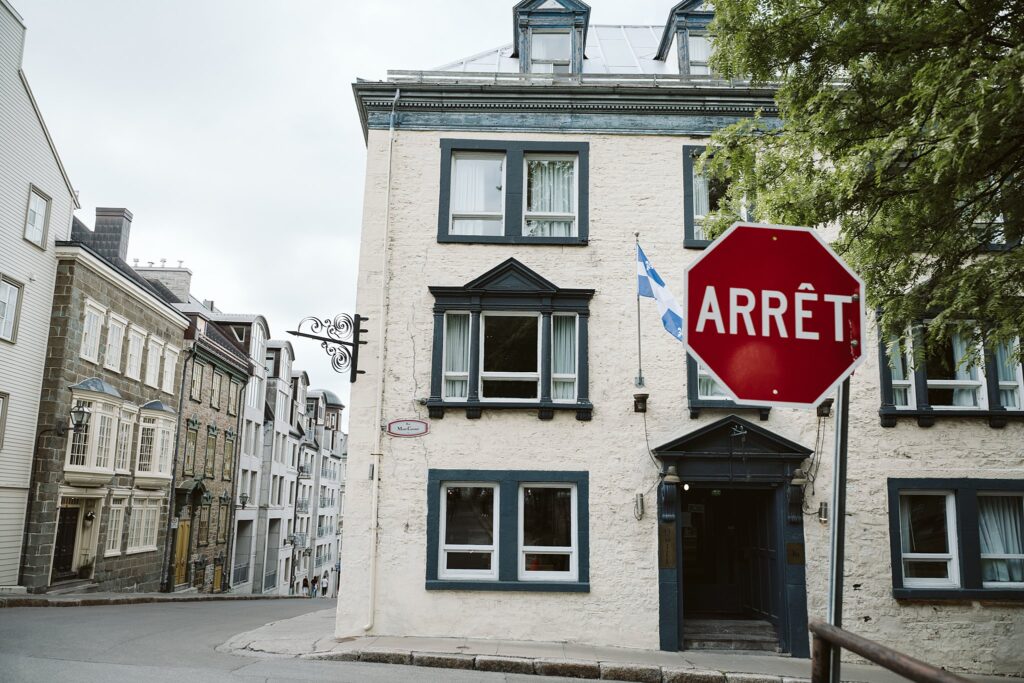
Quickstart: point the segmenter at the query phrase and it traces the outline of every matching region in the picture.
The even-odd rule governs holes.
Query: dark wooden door
[[[73,565],[80,507],[62,507],[60,511],[55,545],[53,565],[53,580],[58,580],[74,576]]]
[[[743,594],[744,610],[774,623],[778,623],[777,607],[773,598],[777,585],[777,540],[774,531],[776,524],[773,497],[769,492],[751,491],[747,509],[750,523],[746,528],[746,540],[743,554],[745,561],[746,589]]]

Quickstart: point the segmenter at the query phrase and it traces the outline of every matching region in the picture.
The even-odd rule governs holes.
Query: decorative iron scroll
[[[297,331],[287,331],[292,335],[313,339],[321,342],[321,346],[330,358],[332,367],[338,374],[348,370],[350,374],[350,382],[354,383],[360,374],[366,373],[358,368],[359,347],[368,342],[360,340],[361,333],[367,332],[360,325],[369,319],[358,314],[351,315],[343,313],[332,317],[318,318],[314,316],[309,316],[301,320]],[[302,330],[306,326],[308,332]]]

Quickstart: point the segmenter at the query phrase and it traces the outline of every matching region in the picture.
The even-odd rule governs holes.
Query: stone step
[[[685,649],[708,649],[737,651],[780,652],[776,628],[770,622],[755,620],[701,619],[699,620],[686,620],[684,624],[683,645]]]
[[[99,585],[88,579],[81,579],[57,583],[47,589],[46,594],[51,595],[75,594],[84,593],[91,593],[98,590]]]

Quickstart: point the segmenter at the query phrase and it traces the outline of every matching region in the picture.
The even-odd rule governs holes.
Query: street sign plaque
[[[690,352],[737,403],[787,407],[815,407],[834,390],[864,359],[864,283],[813,229],[748,223],[735,223],[685,270],[686,341]]]

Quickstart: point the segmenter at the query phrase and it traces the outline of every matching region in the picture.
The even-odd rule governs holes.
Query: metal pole
[[[833,472],[830,551],[830,572],[828,618],[828,623],[838,628],[842,627],[842,606],[845,542],[846,485],[849,415],[849,397],[850,381],[848,376],[842,383],[838,391],[838,404],[835,423],[835,452]],[[841,648],[832,648],[832,662],[829,673],[831,683],[840,683],[840,662]]]
[[[636,298],[637,312],[637,332],[638,354],[638,374],[635,380],[636,387],[645,387],[645,382],[642,370],[642,357],[641,334],[640,311],[640,303],[639,282],[638,285]],[[639,232],[635,232],[635,238],[636,248],[634,254],[634,258],[638,263],[639,247]]]

